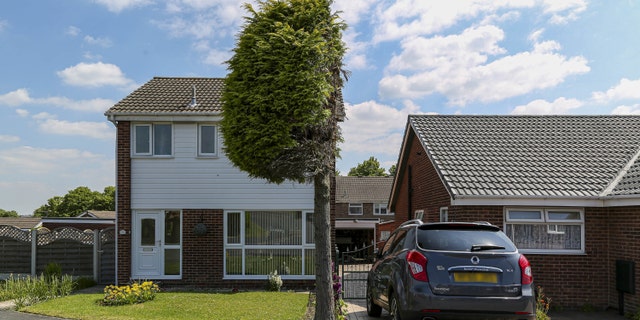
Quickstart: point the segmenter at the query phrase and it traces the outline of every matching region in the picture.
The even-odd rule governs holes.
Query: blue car
[[[405,223],[393,232],[378,255],[368,275],[367,284],[367,311],[370,316],[379,317],[383,308],[388,310],[394,320],[433,319],[491,319],[532,320],[536,318],[535,293],[530,263],[517,249],[512,242],[497,226],[482,222],[474,223],[423,223],[417,219]]]

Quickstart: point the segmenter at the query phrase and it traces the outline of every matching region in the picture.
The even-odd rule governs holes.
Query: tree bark
[[[333,290],[331,260],[331,243],[330,204],[330,172],[317,173],[314,177],[314,226],[316,253],[316,293],[315,320],[335,320],[335,306],[333,296]]]

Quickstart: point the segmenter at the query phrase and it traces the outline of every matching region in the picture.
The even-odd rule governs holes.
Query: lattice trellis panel
[[[93,231],[82,231],[78,229],[70,227],[64,227],[47,232],[42,234],[38,234],[37,243],[38,246],[45,245],[49,244],[55,241],[64,239],[77,241],[84,244],[93,245]]]
[[[106,228],[108,229],[103,229],[100,233],[100,240],[101,244],[105,244],[106,243],[115,241],[115,228]]]
[[[0,225],[0,236],[14,239],[25,242],[30,242],[31,240],[31,232],[22,230],[13,226],[4,225]]]

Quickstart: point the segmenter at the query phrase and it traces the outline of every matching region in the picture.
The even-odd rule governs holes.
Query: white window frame
[[[374,206],[374,210],[373,214],[376,215],[390,215],[388,208],[386,203],[375,203]],[[385,213],[381,213],[381,209],[385,209]]]
[[[198,157],[203,157],[212,158],[218,156],[218,128],[216,125],[208,123],[202,123],[198,125],[198,133],[197,131],[198,139],[197,143],[198,153]],[[214,127],[214,152],[210,153],[211,152],[202,152],[202,141],[203,137],[202,128],[205,127]]]
[[[414,219],[422,220],[424,217],[424,210],[415,210],[414,215]]]
[[[448,216],[448,207],[441,207],[440,210],[439,217],[439,221],[442,222],[447,222],[449,221]]]
[[[131,155],[134,157],[149,157],[168,158],[173,157],[174,153],[174,127],[172,123],[164,122],[158,122],[156,123],[136,123],[132,124],[131,145]],[[155,133],[154,133],[156,125],[169,125],[171,130],[170,135],[170,141],[171,145],[169,154],[160,154],[162,155],[155,154]],[[137,136],[137,127],[148,127],[149,139],[148,152],[137,152],[136,148]]]
[[[224,212],[223,227],[224,258],[223,261],[223,279],[232,279],[236,280],[240,279],[244,280],[248,279],[253,280],[257,279],[262,280],[267,279],[269,275],[246,275],[246,250],[263,249],[301,249],[301,264],[302,275],[280,275],[282,279],[308,280],[315,279],[315,275],[305,275],[304,271],[308,268],[305,266],[306,260],[305,256],[308,249],[316,249],[315,243],[310,243],[306,242],[307,234],[306,224],[308,215],[313,215],[313,211],[303,210],[283,210],[286,211],[295,211],[302,212],[301,227],[301,244],[293,245],[248,245],[245,241],[245,237],[246,211],[263,211],[261,210],[227,210]],[[226,270],[227,264],[227,255],[226,253],[228,249],[237,249],[242,251],[242,273],[229,275]],[[240,243],[228,243],[228,215],[231,213],[240,213]]]
[[[363,203],[349,203],[349,212],[348,210],[349,215],[363,215],[364,213],[363,207]],[[352,208],[356,209],[359,208],[360,213],[352,213]]]
[[[564,234],[564,231],[559,230],[558,226],[567,225],[580,225],[580,230],[581,242],[579,250],[565,249],[539,249],[523,248],[518,250],[524,253],[549,254],[585,254],[586,250],[585,245],[585,218],[584,209],[580,208],[522,208],[512,207],[504,209],[504,224],[503,229],[509,238],[516,242],[513,234],[509,234],[507,225],[545,225],[548,234],[560,235]],[[540,218],[536,219],[528,218],[520,219],[511,217],[509,213],[514,211],[527,212],[540,212]],[[553,213],[578,213],[578,219],[554,219],[549,215]]]

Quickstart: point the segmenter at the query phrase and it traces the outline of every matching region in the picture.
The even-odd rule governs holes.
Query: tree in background
[[[6,210],[0,209],[0,217],[17,217],[20,215],[14,210],[8,211]]]
[[[341,89],[346,78],[342,61],[345,51],[341,32],[347,27],[330,8],[332,0],[259,0],[259,12],[248,4],[244,6],[250,14],[238,37],[233,57],[227,62],[229,71],[223,91],[223,117],[220,128],[225,140],[227,156],[235,165],[253,177],[263,178],[272,183],[281,183],[287,180],[314,183],[314,228],[316,251],[316,308],[315,319],[335,319],[332,286],[330,227],[330,179],[335,169],[336,144],[339,139],[338,114],[342,114]]]
[[[43,205],[34,211],[34,216],[41,217],[74,217],[85,211],[90,210],[111,211],[115,210],[115,187],[111,186],[105,187],[103,194],[97,191],[93,191],[87,187],[82,186],[69,191],[65,196],[55,196],[47,200],[47,204]]]
[[[397,169],[396,165],[395,164],[393,165],[389,168],[389,175],[391,176],[395,176]]]
[[[371,156],[368,160],[366,160],[359,164],[355,167],[350,169],[348,176],[385,176],[389,175],[385,172],[385,169],[381,167],[379,161],[375,157]]]

